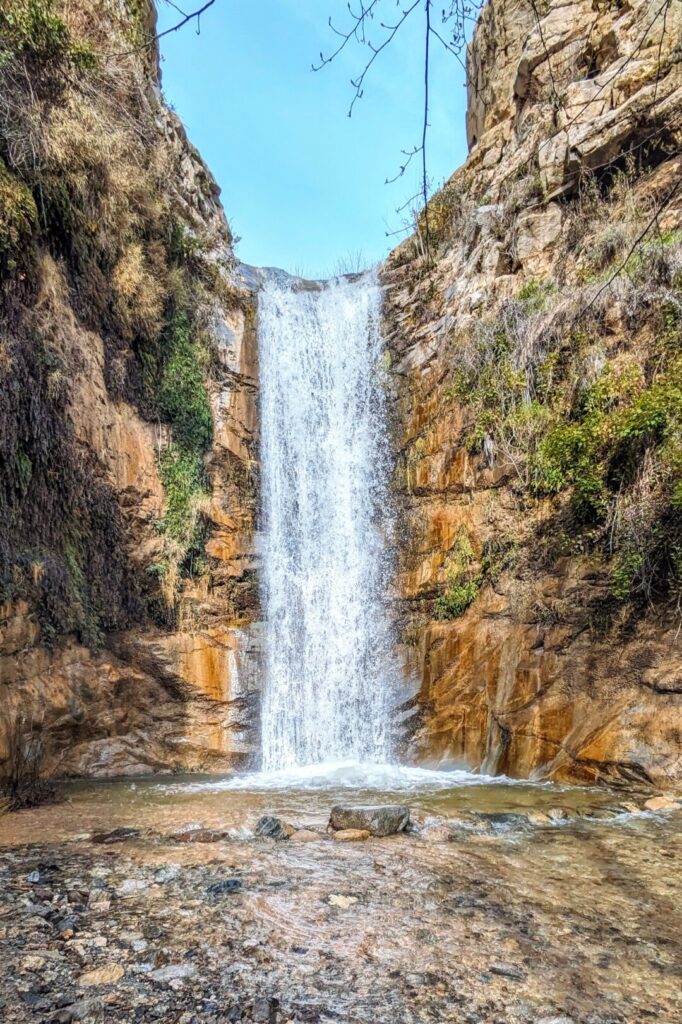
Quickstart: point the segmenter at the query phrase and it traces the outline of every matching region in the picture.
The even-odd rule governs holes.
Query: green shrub
[[[448,586],[444,594],[437,598],[434,605],[434,614],[437,619],[446,620],[451,620],[460,616],[464,613],[477,597],[480,586],[478,580],[474,579],[462,582],[452,581]]]
[[[162,453],[159,462],[159,470],[165,493],[166,505],[162,526],[163,532],[185,551],[196,544],[198,517],[198,503],[204,495],[204,476],[202,460],[198,455],[186,452],[173,444]]]
[[[189,314],[185,311],[178,311],[172,318],[167,337],[168,356],[162,371],[157,396],[158,408],[162,418],[171,424],[174,442],[185,452],[197,454],[204,452],[211,444],[213,429],[211,408],[206,389],[199,349],[192,337],[192,326]]]
[[[434,616],[439,619],[448,620],[456,618],[463,614],[476,598],[481,584],[481,574],[475,571],[475,554],[466,531],[463,527],[448,555],[449,568],[446,587],[443,593],[437,597],[434,603]]]
[[[56,11],[53,0],[5,0],[0,11],[0,33],[2,40],[0,47],[0,67],[16,57],[27,57],[46,66],[47,70],[54,71],[56,63],[65,62],[77,70],[86,70],[96,66],[96,59],[91,49],[85,44],[73,38],[63,20]]]
[[[16,269],[29,244],[38,219],[36,204],[30,191],[22,181],[8,170],[5,164],[0,159],[0,276]]]

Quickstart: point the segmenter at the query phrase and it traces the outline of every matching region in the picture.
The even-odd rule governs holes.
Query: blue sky
[[[192,25],[162,39],[164,91],[221,186],[223,202],[234,233],[242,237],[236,253],[246,263],[279,267],[311,277],[330,276],[344,262],[360,253],[366,266],[378,261],[402,236],[387,239],[386,232],[401,228],[402,217],[394,211],[418,189],[418,167],[392,186],[383,184],[400,166],[401,152],[420,140],[423,99],[423,48],[421,12],[416,10],[393,43],[376,62],[351,119],[346,116],[353,92],[349,81],[363,66],[365,52],[351,45],[333,65],[313,74],[311,64],[335,42],[326,22],[330,13],[339,25],[347,23],[346,0],[218,0],[202,17],[200,36]],[[465,126],[466,94],[462,69],[451,55],[434,50],[429,146],[429,176],[435,185],[447,178],[466,157]],[[180,15],[161,0],[159,30],[176,23]],[[197,0],[180,0],[179,6],[191,11],[201,4]],[[387,17],[396,11],[394,0],[384,0]]]

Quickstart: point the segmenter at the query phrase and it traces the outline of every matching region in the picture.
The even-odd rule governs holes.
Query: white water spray
[[[343,760],[383,762],[389,757],[389,695],[392,673],[389,625],[386,604],[387,461],[385,451],[386,425],[381,381],[380,288],[371,274],[354,281],[340,280],[310,291],[288,277],[271,275],[259,300],[259,326],[264,534],[262,579],[266,627],[265,682],[262,717],[263,768],[268,771]]]

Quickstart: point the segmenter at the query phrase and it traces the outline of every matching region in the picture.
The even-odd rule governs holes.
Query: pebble
[[[148,888],[148,884],[144,879],[132,878],[128,878],[123,881],[116,890],[119,896],[126,896],[134,894],[144,890]]]
[[[346,909],[358,902],[358,898],[341,894],[333,894],[328,897],[328,905],[342,909]]]
[[[255,835],[261,837],[270,838],[277,841],[288,840],[296,830],[288,823],[281,819],[267,815],[261,817],[256,824]]]
[[[191,964],[171,964],[150,972],[149,977],[156,982],[169,982],[188,979],[194,977],[197,972],[196,967]]]
[[[211,884],[207,888],[207,893],[212,896],[221,896],[226,894],[238,892],[243,888],[243,884],[241,880],[237,878],[227,878]]]
[[[93,970],[82,975],[78,980],[78,984],[83,987],[87,987],[113,984],[122,978],[125,972],[123,967],[118,964],[110,964]]]
[[[92,837],[92,842],[99,844],[108,845],[122,842],[139,837],[141,833],[140,829],[130,828],[117,828],[109,832],[103,833],[95,833]]]
[[[493,974],[515,980],[524,980],[525,976],[522,970],[513,964],[505,962],[498,962],[490,965],[489,970]]]
[[[668,810],[674,810],[679,809],[680,805],[676,800],[665,796],[659,796],[645,800],[644,807],[646,810],[654,812]]]
[[[370,838],[370,832],[365,829],[350,829],[344,829],[333,832],[333,839],[338,842],[347,842],[364,841]]]
[[[37,971],[42,969],[45,964],[45,959],[42,957],[34,955],[30,955],[25,957],[22,963],[22,967],[24,970]]]
[[[292,842],[311,842],[316,841],[322,838],[320,834],[311,830],[305,829],[299,829],[292,834],[290,838]]]

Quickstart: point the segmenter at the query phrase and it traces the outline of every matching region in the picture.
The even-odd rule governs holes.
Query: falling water
[[[262,734],[263,767],[267,771],[344,760],[386,762],[389,753],[388,696],[391,675],[388,615],[385,607],[387,510],[385,438],[386,430],[381,381],[380,289],[372,274],[353,281],[341,279],[312,290],[283,275],[270,275],[259,301],[259,324],[264,534],[263,561],[263,594],[266,624],[265,681]]]

